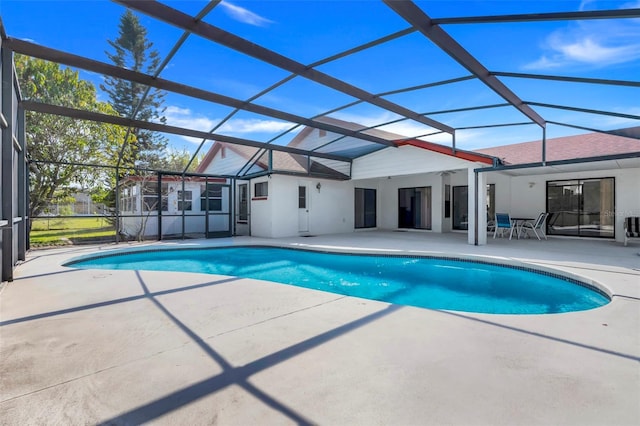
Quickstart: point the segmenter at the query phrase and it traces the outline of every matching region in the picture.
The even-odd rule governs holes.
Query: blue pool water
[[[147,270],[192,272],[227,275],[271,281],[352,296],[426,308],[501,314],[535,314],[558,313],[590,309],[607,304],[610,298],[570,280],[531,271],[484,263],[434,258],[336,254],[267,247],[225,247],[223,248],[163,250],[136,252],[72,261],[67,266],[88,269]]]

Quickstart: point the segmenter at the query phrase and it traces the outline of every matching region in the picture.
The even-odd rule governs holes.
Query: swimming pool
[[[424,308],[500,314],[536,314],[559,313],[592,309],[606,304],[611,300],[604,293],[584,283],[552,273],[536,271],[525,267],[508,267],[485,262],[433,257],[423,257],[341,254],[272,247],[237,246],[233,247],[131,251],[71,260],[66,266],[87,269],[142,270],[191,272],[226,275],[270,281],[381,301]]]

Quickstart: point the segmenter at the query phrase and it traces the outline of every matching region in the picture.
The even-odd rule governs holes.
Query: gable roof
[[[266,156],[263,152],[257,159],[253,158],[258,148],[216,141],[198,167],[196,172],[204,173],[215,157],[222,149],[229,149],[242,157],[248,161],[252,160],[256,165],[264,170],[268,170],[268,163],[265,162]],[[307,161],[305,156],[278,151],[274,151],[272,158],[274,170],[301,173],[307,173]],[[318,162],[312,160],[310,163],[310,168],[309,172],[325,175],[336,178],[344,179],[348,177],[342,173]]]
[[[319,117],[315,120],[360,132],[388,140],[393,143],[396,148],[408,145],[434,152],[470,161],[493,165],[497,159],[493,156],[486,153],[462,150],[431,142],[415,139],[411,139],[401,135],[378,129],[368,129],[363,125],[353,122],[349,122],[330,117]],[[203,174],[221,149],[228,149],[240,155],[248,161],[252,159],[258,148],[215,141],[196,171]],[[273,152],[273,170],[307,173],[307,162],[305,156],[283,152]],[[314,149],[318,143],[318,139],[323,137],[313,133],[322,131],[312,127],[306,126],[289,142],[288,146],[305,149]],[[382,145],[378,145],[353,137],[340,140],[341,148],[348,150],[360,151],[359,157],[389,147]],[[349,177],[328,166],[312,160],[310,171],[344,179]],[[263,159],[264,154],[256,160],[255,164],[265,170],[269,168]]]
[[[586,134],[546,139],[546,161],[553,161],[583,158],[589,158],[616,154],[637,153],[640,157],[640,140],[603,133],[590,133]],[[541,162],[542,142],[539,140],[476,150],[476,152],[497,157],[507,164],[524,164]],[[640,130],[640,126],[629,130]]]
[[[319,117],[315,120],[342,127],[350,130],[357,131],[391,141],[397,147],[409,145],[441,154],[447,155],[466,160],[493,165],[494,159],[491,155],[475,152],[456,149],[455,151],[448,146],[421,140],[408,138],[405,136],[379,129],[370,129],[358,123],[345,121],[330,117]],[[288,145],[298,147],[304,144],[304,141],[311,137],[314,128],[306,127],[295,136]],[[383,145],[379,145],[376,149],[371,149],[373,144],[367,141],[361,141],[354,137],[350,137],[353,141],[348,142],[351,146],[356,146],[364,144],[369,148],[367,154],[387,147]],[[344,145],[344,139],[339,142]]]

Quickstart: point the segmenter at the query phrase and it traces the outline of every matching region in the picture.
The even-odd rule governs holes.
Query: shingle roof
[[[630,153],[640,153],[640,140],[636,139],[601,133],[590,133],[579,135],[548,139],[546,143],[546,161],[552,161],[594,157],[617,154]],[[476,150],[476,152],[493,156],[500,158],[504,163],[513,164],[537,163],[541,161],[542,144],[539,140]]]

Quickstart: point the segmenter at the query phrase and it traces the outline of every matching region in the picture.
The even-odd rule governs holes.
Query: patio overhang
[[[504,165],[500,165],[493,167],[484,167],[473,170],[478,173],[495,172],[500,172],[512,176],[542,175],[547,174],[570,172],[592,171],[636,168],[640,168],[640,152],[627,153],[585,158],[581,158],[533,163]]]

